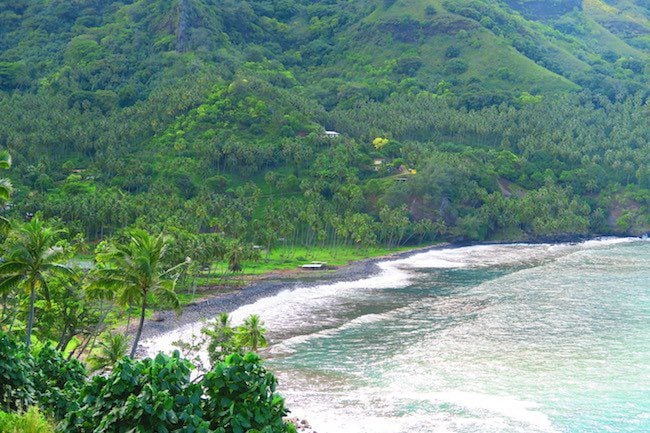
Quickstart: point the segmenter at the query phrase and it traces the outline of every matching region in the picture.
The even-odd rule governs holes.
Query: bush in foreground
[[[34,353],[26,348],[25,344],[17,341],[10,336],[0,332],[0,410],[8,412],[20,412],[26,410],[32,405],[36,404],[48,415],[60,420],[70,411],[76,409],[80,388],[84,385],[86,378],[86,371],[83,365],[75,360],[66,360],[60,352],[47,345]]]
[[[23,343],[18,342],[6,334],[0,332],[0,410],[10,412],[23,410],[35,402],[35,394],[33,378],[34,364],[32,357],[25,348]]]
[[[191,364],[177,355],[169,356],[160,354],[154,359],[146,359],[142,361],[134,361],[125,357],[116,364],[111,374],[107,377],[97,376],[82,390],[80,401],[80,409],[68,414],[61,426],[61,431],[73,433],[99,432],[207,432],[207,423],[202,420],[200,406],[202,390],[201,385],[191,383],[190,378]]]
[[[236,353],[228,356],[224,362],[217,364],[213,370],[205,375],[203,383],[207,397],[204,401],[203,407],[207,417],[211,419],[210,427],[219,433],[259,432],[264,433],[274,433],[294,431],[293,425],[285,423],[282,418],[288,413],[284,406],[284,399],[274,391],[278,380],[262,366],[260,357],[252,352],[242,356]]]
[[[123,357],[106,377],[99,375],[88,380],[84,366],[75,360],[66,360],[60,352],[46,345],[33,355],[23,344],[0,331],[0,411],[0,433],[49,433],[53,431],[52,422],[60,421],[56,428],[58,432],[77,433],[295,433],[295,426],[283,420],[288,412],[284,405],[284,400],[276,391],[277,379],[265,369],[259,356],[253,353],[233,353],[216,363],[209,372],[192,380],[191,374],[195,366],[176,352],[172,355],[160,354],[153,359],[135,360]]]
[[[31,407],[26,413],[10,413],[0,412],[0,432],[5,433],[54,433],[54,427],[53,426],[36,407]]]
[[[235,354],[229,356],[201,379],[193,383],[191,379],[192,364],[175,353],[170,356],[161,353],[156,358],[137,361],[126,358],[119,361],[108,377],[96,376],[82,391],[79,410],[69,413],[60,426],[61,432],[78,433],[157,432],[182,433],[284,433],[296,432],[293,426],[282,419],[287,414],[282,397],[275,393],[276,378],[262,366],[260,357],[251,353],[245,355]]]

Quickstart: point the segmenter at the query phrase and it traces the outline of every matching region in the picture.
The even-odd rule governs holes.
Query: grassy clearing
[[[268,256],[264,253],[259,261],[255,262],[251,261],[244,262],[242,273],[236,275],[245,276],[259,275],[271,272],[292,269],[297,269],[302,265],[315,261],[324,262],[331,266],[341,266],[357,260],[381,256],[414,248],[414,246],[394,248],[371,247],[367,248],[359,248],[348,246],[342,247],[313,247],[309,248],[301,247],[286,247],[273,249]],[[233,276],[228,274],[224,263],[218,263],[213,266],[212,272],[218,274],[226,276]]]
[[[339,266],[348,264],[353,261],[386,255],[397,252],[406,251],[414,247],[385,248],[379,247],[361,248],[351,247],[347,247],[331,248],[300,248],[272,251],[268,262],[263,258],[257,265],[261,268],[267,266],[273,266],[274,261],[278,264],[298,266],[303,264],[308,261],[322,261],[333,266]]]

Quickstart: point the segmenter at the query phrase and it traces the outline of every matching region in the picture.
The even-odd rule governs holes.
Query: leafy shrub
[[[181,359],[177,351],[171,356],[160,354],[154,359],[140,361],[124,358],[117,362],[109,377],[95,376],[91,382],[86,382],[86,369],[77,360],[67,361],[60,352],[46,345],[33,357],[24,346],[5,334],[0,332],[0,394],[3,412],[18,412],[31,406],[28,412],[22,414],[0,413],[0,433],[53,433],[52,424],[32,405],[36,403],[60,421],[59,431],[69,433],[157,432],[182,433],[245,433],[295,433],[295,427],[282,421],[287,412],[282,397],[275,393],[277,379],[264,369],[257,354],[232,354],[222,361],[198,383],[190,381],[190,373],[194,367],[189,361]]]
[[[468,68],[468,64],[462,60],[458,59],[450,59],[445,66],[445,72],[451,75],[458,75],[466,72]]]
[[[9,90],[29,85],[28,71],[24,62],[0,62],[0,90]]]
[[[421,67],[422,67],[423,63],[422,59],[418,56],[406,56],[398,59],[396,69],[395,67],[395,72],[406,75],[410,76],[414,76]]]
[[[23,343],[16,342],[13,338],[4,333],[0,333],[0,409],[10,412],[20,411],[36,403],[43,409],[52,414],[56,419],[60,419],[70,410],[74,409],[79,395],[79,389],[83,386],[86,376],[86,371],[83,365],[75,360],[67,361],[60,352],[54,349],[49,345],[44,346],[35,356],[28,352]]]
[[[73,433],[143,432],[207,432],[207,423],[201,418],[201,397],[203,392],[201,386],[190,382],[190,373],[192,366],[189,362],[180,358],[177,351],[171,356],[160,354],[154,359],[134,361],[126,357],[118,362],[108,377],[97,376],[82,390],[79,410],[69,413],[61,425],[62,431]]]
[[[262,366],[260,357],[252,352],[245,355],[235,354],[228,356],[224,362],[220,363],[210,372],[206,375],[203,382],[208,399],[204,403],[205,416],[210,420],[210,427],[219,433],[240,433],[254,431],[264,433],[278,433],[295,431],[293,425],[284,422],[283,418],[287,413],[284,404],[284,399],[275,392],[277,381],[275,377]]]
[[[34,370],[34,363],[32,357],[26,350],[24,344],[19,343],[5,333],[0,332],[0,410],[11,412],[27,408],[35,401],[34,384],[31,375]]]
[[[251,353],[246,355],[234,354],[222,361],[198,383],[190,382],[190,372],[193,367],[189,361],[180,358],[176,351],[171,357],[160,353],[154,360],[134,361],[128,358],[121,359],[108,377],[97,376],[82,390],[79,409],[68,414],[60,426],[61,432],[72,433],[154,432],[187,433],[193,432],[240,433],[295,433],[294,425],[283,422],[283,417],[287,414],[282,397],[275,393],[277,379],[264,369],[258,356]]]
[[[27,412],[20,414],[11,414],[3,412],[0,412],[0,432],[7,433],[54,433],[54,428],[51,424],[36,407],[32,406]]]
[[[39,351],[34,358],[35,363],[34,386],[37,401],[40,407],[50,412],[59,421],[70,411],[76,409],[80,391],[86,380],[86,369],[78,360],[66,360],[60,351],[54,349],[48,344]]]
[[[455,45],[450,45],[445,51],[445,57],[450,59],[455,58],[457,58],[461,53],[461,51],[459,47]]]

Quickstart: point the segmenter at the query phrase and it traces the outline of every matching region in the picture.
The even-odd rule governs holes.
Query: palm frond
[[[58,247],[51,247],[46,249],[41,256],[43,260],[44,261],[48,262],[52,262],[62,258],[64,256],[64,252],[63,248],[56,246]]]
[[[13,275],[18,274],[23,275],[26,271],[28,266],[25,262],[11,260],[0,264],[0,275]]]
[[[5,178],[0,178],[0,199],[4,202],[8,201],[13,191],[13,186],[10,180],[9,180]]]
[[[41,273],[38,277],[39,283],[40,281],[39,286],[40,286],[43,292],[45,298],[48,303],[48,306],[51,305],[51,298],[48,285],[46,281],[43,277]]]
[[[19,286],[23,279],[23,275],[8,275],[6,276],[0,277],[0,293],[6,293]]]
[[[128,340],[123,334],[108,334],[103,336],[99,344],[99,351],[89,357],[89,361],[94,372],[113,365],[120,359],[127,355],[126,354],[128,349]]]
[[[4,216],[0,216],[0,233],[5,234],[8,232],[11,226],[11,222],[5,217]]]
[[[12,159],[10,154],[7,150],[3,150],[1,151],[0,152],[0,169],[8,169],[11,167],[12,163]]]
[[[51,272],[61,275],[71,276],[75,274],[75,271],[66,264],[56,263],[48,263],[43,265],[43,270]]]
[[[102,286],[93,285],[85,286],[85,293],[90,299],[99,300],[113,301],[115,298],[115,291]]]
[[[175,286],[172,282],[172,284],[161,284],[157,289],[155,294],[159,300],[162,304],[170,307],[176,310],[180,309],[180,302],[178,296],[174,290]],[[171,283],[167,281],[163,283]]]

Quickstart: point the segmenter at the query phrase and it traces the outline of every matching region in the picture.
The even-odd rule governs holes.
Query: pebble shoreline
[[[395,253],[384,256],[355,261],[336,270],[315,276],[311,276],[307,273],[302,277],[296,279],[278,278],[273,278],[257,281],[236,292],[217,296],[192,304],[183,307],[182,315],[178,315],[172,311],[161,311],[156,314],[157,320],[148,319],[142,331],[141,342],[150,339],[188,324],[198,322],[204,319],[210,319],[222,312],[231,312],[242,306],[253,303],[262,298],[273,296],[283,290],[343,281],[350,281],[362,279],[376,274],[379,270],[377,263],[384,261],[402,259],[422,252],[450,247],[447,243]]]
[[[441,243],[433,245],[390,254],[383,256],[359,260],[343,266],[333,271],[316,275],[311,275],[306,270],[303,276],[291,278],[284,277],[273,277],[256,281],[235,292],[215,296],[183,307],[182,315],[178,315],[172,311],[161,311],[156,313],[156,320],[148,319],[142,331],[141,342],[150,339],[188,324],[198,322],[205,319],[212,319],[222,312],[231,312],[245,305],[251,304],[262,298],[273,296],[283,290],[330,283],[359,280],[376,274],[379,270],[377,263],[389,260],[403,259],[413,255],[429,251],[475,245],[477,243]],[[599,239],[603,236],[573,235],[566,236],[544,237],[533,239],[524,239],[517,241],[493,242],[481,242],[480,245],[494,245],[514,243],[552,243],[581,242],[591,239]],[[145,356],[144,350],[140,347],[137,352],[138,356]]]

